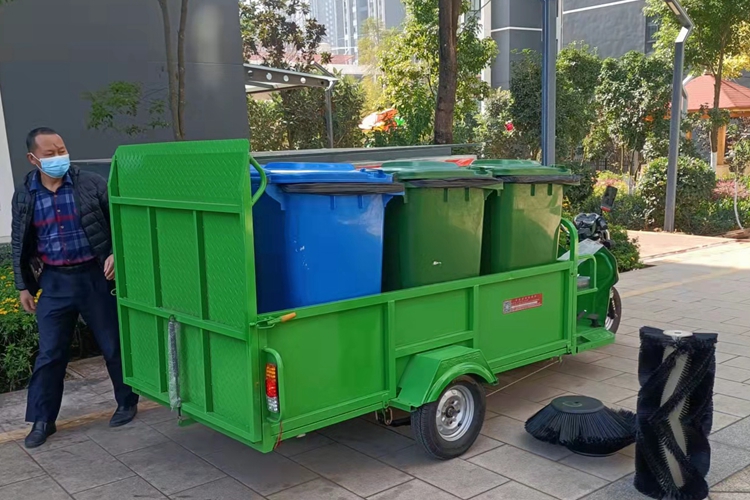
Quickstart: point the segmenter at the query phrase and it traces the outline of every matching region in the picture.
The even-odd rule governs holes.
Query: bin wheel
[[[613,333],[617,332],[621,320],[622,306],[621,298],[619,292],[615,287],[612,287],[610,293],[610,299],[608,307],[607,316],[605,322],[605,328]]]
[[[473,378],[465,376],[453,380],[436,401],[420,407],[411,414],[411,426],[416,439],[429,456],[442,460],[456,458],[464,453],[473,445],[479,434],[484,422],[486,404],[484,388]]]

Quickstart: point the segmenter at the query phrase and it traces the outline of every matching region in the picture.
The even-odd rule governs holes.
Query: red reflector
[[[270,398],[274,398],[278,397],[277,372],[277,366],[270,363],[266,365],[266,378],[265,382],[266,388],[266,396]]]
[[[277,385],[275,380],[266,379],[266,393],[267,397],[271,397],[273,398],[278,397],[278,390]]]

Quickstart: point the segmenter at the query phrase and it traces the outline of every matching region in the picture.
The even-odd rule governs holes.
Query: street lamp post
[[[694,26],[692,21],[677,0],[665,0],[666,4],[677,17],[682,27],[675,41],[672,100],[670,123],[670,135],[667,180],[667,188],[665,208],[664,231],[673,232],[675,228],[675,217],[677,170],[680,142],[680,127],[683,108],[682,104],[683,94],[686,101],[687,95],[683,86],[684,52],[685,42]]]
[[[558,12],[557,5],[558,0],[543,0],[542,59],[542,132],[541,141],[542,165],[553,165],[555,161],[556,135],[556,72],[557,46],[557,16]]]

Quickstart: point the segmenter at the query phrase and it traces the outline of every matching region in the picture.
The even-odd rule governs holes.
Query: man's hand
[[[34,314],[36,311],[36,302],[34,296],[32,296],[28,290],[21,290],[19,299],[22,306],[25,311],[30,314]]]
[[[110,281],[114,279],[115,275],[114,264],[114,256],[110,255],[106,260],[104,266],[104,274],[106,279]]]

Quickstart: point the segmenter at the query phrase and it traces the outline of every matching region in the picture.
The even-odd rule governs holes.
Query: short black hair
[[[45,127],[39,127],[32,130],[27,134],[26,141],[27,151],[31,153],[34,149],[36,145],[36,140],[37,136],[42,135],[59,135],[56,131],[51,128]]]

